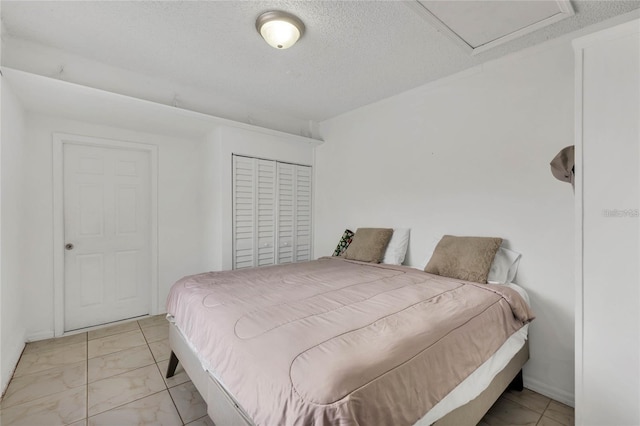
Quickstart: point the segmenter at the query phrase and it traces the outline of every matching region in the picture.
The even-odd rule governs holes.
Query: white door
[[[577,247],[578,261],[577,266],[576,347],[576,425],[640,425],[638,405],[640,398],[640,275],[639,270],[640,246],[638,242],[640,195],[639,173],[640,166],[640,21],[635,20],[577,40],[576,69],[577,73],[576,180],[578,235]],[[621,297],[610,298],[613,292]]]
[[[233,269],[306,261],[311,259],[311,234],[312,224],[311,167],[280,162],[233,155]]]
[[[295,215],[295,207],[296,203],[295,190],[295,165],[286,163],[278,163],[277,171],[278,183],[277,187],[278,191],[278,209],[277,213],[278,223],[278,254],[277,263],[282,264],[295,262],[294,255]]]
[[[64,237],[64,330],[68,331],[143,315],[150,313],[151,289],[151,156],[149,151],[65,143],[63,149]]]
[[[277,212],[277,230],[278,242],[277,263],[281,264],[311,260],[311,167],[284,163],[278,163],[277,174],[278,207]]]
[[[298,262],[311,260],[311,230],[312,226],[311,219],[312,212],[311,199],[311,167],[303,166],[296,166],[296,191],[295,240],[295,261]]]
[[[275,263],[275,206],[276,202],[275,185],[276,162],[233,155],[233,213],[234,269],[270,265]]]

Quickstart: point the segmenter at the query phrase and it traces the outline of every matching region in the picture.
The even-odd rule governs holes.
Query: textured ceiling
[[[2,1],[3,43],[2,65],[26,69],[20,58],[32,46],[51,47],[53,52],[66,52],[111,67],[172,82],[177,86],[194,88],[206,95],[212,105],[223,100],[238,105],[247,105],[247,109],[273,113],[265,127],[286,128],[277,117],[288,117],[304,122],[318,122],[481,63],[638,8],[639,1],[589,1],[572,1],[575,16],[485,52],[472,56],[439,32],[410,7],[400,1],[165,1],[94,1],[74,2]],[[255,30],[255,19],[262,11],[280,9],[294,13],[304,21],[306,28],[305,36],[291,49],[279,51],[268,46]],[[182,93],[181,106],[190,109],[213,111],[223,116],[224,106],[190,105],[189,95]],[[75,76],[76,82],[108,89],[109,84],[91,76]],[[144,98],[154,98],[142,89],[131,89],[128,94]],[[34,65],[26,71],[46,74]],[[42,62],[56,60],[43,55]],[[118,91],[127,92],[126,84]],[[18,40],[31,43],[19,45]]]

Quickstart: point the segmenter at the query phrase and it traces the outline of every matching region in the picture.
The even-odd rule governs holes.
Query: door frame
[[[158,262],[158,147],[154,145],[95,137],[54,132],[53,137],[53,174],[52,178],[53,190],[53,286],[54,337],[64,335],[64,306],[65,302],[64,295],[65,266],[64,257],[64,234],[64,145],[68,144],[99,147],[104,148],[116,148],[146,151],[150,154],[150,273],[151,280],[150,309],[152,315],[159,313]]]

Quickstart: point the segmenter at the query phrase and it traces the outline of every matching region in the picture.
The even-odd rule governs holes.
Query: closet
[[[238,269],[250,267],[289,263],[311,260],[311,229],[312,225],[311,194],[311,166],[306,166],[237,155],[233,155],[233,226],[233,268]]]
[[[640,21],[635,20],[574,41],[576,72],[576,253],[576,425],[640,425],[640,323],[639,222],[640,158]]]

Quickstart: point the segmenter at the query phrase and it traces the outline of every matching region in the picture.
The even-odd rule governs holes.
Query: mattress
[[[207,370],[211,371],[242,406],[256,424],[397,424],[413,424],[497,352],[509,338],[534,317],[518,292],[506,287],[490,286],[445,278],[399,266],[364,264],[331,257],[301,264],[202,274],[185,278],[173,286],[167,302],[167,309]]]

